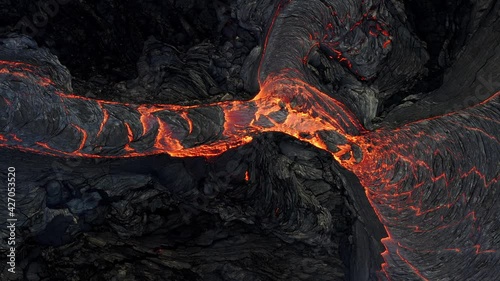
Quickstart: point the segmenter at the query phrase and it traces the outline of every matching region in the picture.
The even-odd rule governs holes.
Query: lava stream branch
[[[451,273],[440,269],[445,264],[458,264],[467,256],[472,256],[469,261],[470,267],[498,266],[500,240],[497,227],[494,223],[500,210],[497,193],[499,188],[500,164],[495,156],[500,155],[500,92],[482,103],[458,112],[415,122],[393,130],[382,129],[351,138],[361,149],[362,160],[357,162],[354,157],[338,159],[342,165],[356,174],[364,187],[368,198],[390,236],[382,241],[388,250],[383,255],[386,261],[384,272],[389,279],[404,275],[405,269],[414,273],[416,279],[437,280],[448,278],[459,280],[492,280],[475,270],[460,268]],[[353,154],[351,147],[344,147],[343,149]],[[440,261],[441,266],[435,264],[436,259]]]
[[[271,79],[256,97],[249,101],[235,101],[196,106],[158,105],[137,105],[89,99],[65,93],[48,78],[41,76],[36,72],[23,72],[18,65],[5,63],[3,76],[7,80],[22,80],[22,88],[16,88],[17,83],[9,83],[10,87],[3,89],[0,104],[3,109],[0,119],[1,136],[0,145],[35,152],[58,156],[83,157],[131,157],[165,153],[175,157],[194,156],[214,156],[234,147],[250,142],[255,135],[264,132],[283,132],[302,139],[319,147],[326,148],[320,137],[320,131],[331,131],[337,134],[358,134],[362,127],[343,105],[334,101],[313,87],[296,79],[284,80],[283,76]],[[338,118],[324,118],[333,115]],[[319,108],[318,104],[326,105]]]
[[[294,77],[307,81],[307,64],[312,53],[316,51],[324,53],[328,58],[343,65],[362,80],[375,77],[378,62],[389,53],[391,42],[391,37],[388,25],[378,16],[385,14],[384,7],[379,1],[353,1],[352,5],[356,9],[350,9],[351,5],[332,1],[318,0],[307,1],[307,6],[302,1],[290,0],[281,0],[276,8],[265,39],[258,74],[258,79],[261,85],[267,82],[268,78],[277,74],[285,73],[290,77]],[[367,57],[360,58],[361,54],[371,54]]]

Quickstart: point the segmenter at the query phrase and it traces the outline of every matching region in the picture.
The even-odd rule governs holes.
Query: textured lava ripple
[[[383,255],[386,262],[383,266],[383,271],[392,280],[407,280],[406,272],[413,272],[416,280],[492,280],[496,279],[494,269],[499,266],[498,246],[500,242],[498,216],[500,209],[498,200],[500,140],[500,92],[481,104],[455,113],[416,122],[391,130],[383,129],[352,138],[352,143],[360,146],[363,156],[358,164],[354,158],[339,162],[358,176],[372,205],[390,236],[382,240],[387,249]],[[449,265],[460,265],[450,270]]]

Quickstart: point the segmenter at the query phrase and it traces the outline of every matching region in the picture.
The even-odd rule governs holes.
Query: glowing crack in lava
[[[498,246],[500,242],[498,226],[490,222],[497,220],[499,165],[497,157],[500,153],[500,93],[493,94],[490,98],[475,106],[452,113],[407,124],[397,128],[383,128],[373,131],[366,130],[347,106],[320,91],[303,78],[303,63],[312,48],[326,48],[337,55],[332,57],[356,73],[356,67],[335,48],[333,25],[327,20],[320,22],[321,29],[308,30],[288,52],[279,49],[276,40],[286,36],[290,29],[275,28],[280,25],[292,26],[301,22],[296,18],[280,16],[284,10],[293,8],[294,1],[282,1],[277,9],[265,42],[259,70],[260,91],[253,99],[246,101],[231,101],[204,105],[188,106],[153,104],[129,104],[84,98],[67,93],[64,86],[52,80],[40,67],[20,62],[0,61],[0,76],[10,82],[2,87],[0,101],[0,147],[49,155],[68,157],[112,158],[135,157],[166,153],[174,157],[214,156],[252,141],[253,136],[266,132],[282,132],[331,153],[335,160],[358,177],[372,206],[389,235],[382,241],[386,248],[380,278],[391,280],[438,280],[444,277],[454,280],[495,280],[493,267],[499,266]],[[389,33],[375,22],[370,33],[383,49],[390,48]],[[468,259],[470,268],[457,269],[450,273],[449,267]],[[362,20],[376,20],[367,13]],[[335,14],[331,7],[327,12],[330,16]],[[371,77],[370,73],[359,78]]]

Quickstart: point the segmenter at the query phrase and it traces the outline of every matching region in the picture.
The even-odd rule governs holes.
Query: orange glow
[[[73,152],[77,152],[83,150],[83,149],[85,146],[88,136],[87,132],[85,130],[78,126],[73,124],[73,127],[77,129],[82,135],[79,148]]]
[[[107,122],[109,118],[109,116],[108,111],[103,108],[102,109],[102,105],[101,107],[103,114],[103,119],[100,125],[99,130],[97,133],[97,136],[100,136],[103,130],[103,129]]]
[[[0,147],[60,157],[114,158],[139,157],[160,154],[167,154],[174,157],[212,157],[251,142],[255,136],[267,132],[278,132],[287,134],[332,154],[333,159],[357,176],[376,215],[384,226],[388,236],[381,241],[387,249],[381,254],[385,261],[381,270],[390,279],[388,271],[390,258],[398,258],[420,278],[427,281],[413,261],[409,261],[401,249],[424,253],[443,251],[460,254],[467,249],[461,245],[444,245],[438,249],[416,249],[402,242],[405,237],[401,233],[424,235],[431,232],[437,232],[464,223],[475,224],[478,216],[474,211],[468,210],[452,222],[445,222],[441,212],[448,212],[458,204],[467,205],[469,200],[463,192],[458,196],[452,196],[450,190],[460,181],[469,177],[477,178],[477,185],[486,189],[498,183],[499,175],[492,176],[475,165],[453,173],[446,171],[437,171],[427,160],[448,152],[446,142],[451,138],[445,133],[429,134],[423,130],[425,122],[445,122],[457,131],[461,130],[476,134],[493,143],[500,144],[498,136],[482,127],[454,122],[449,117],[459,113],[455,112],[410,123],[395,129],[366,130],[358,119],[345,105],[294,75],[294,69],[284,69],[278,74],[267,76],[263,82],[259,77],[260,91],[253,99],[246,101],[229,101],[203,105],[185,106],[161,104],[133,104],[91,99],[64,92],[50,79],[37,74],[37,67],[23,63],[0,61],[0,75],[11,76],[34,83],[46,90],[46,95],[54,97],[72,118],[72,111],[64,107],[70,100],[91,104],[103,114],[98,129],[86,131],[85,124],[65,124],[76,129],[75,139],[67,141],[79,144],[75,151],[64,151],[48,140],[31,145],[11,132],[0,133]],[[325,32],[309,34],[310,52],[321,44],[332,51],[332,58],[352,69],[352,64],[337,47],[338,43],[330,41],[334,27],[330,22]],[[201,108],[217,111],[223,118],[220,125],[212,125],[221,133],[206,139],[197,135],[197,118],[193,118]],[[104,131],[109,132],[109,117],[120,122],[120,129],[126,128],[126,135],[116,137],[122,140],[111,155],[88,148],[98,148],[106,145],[106,138],[101,137]],[[445,194],[443,201],[439,205],[427,203],[420,193],[424,189],[437,188]],[[377,23],[376,30],[370,30],[369,34],[374,37],[386,36],[383,49],[391,44],[389,32]],[[279,13],[289,1],[281,1],[275,13],[264,44],[263,54],[264,58],[269,37]],[[466,117],[499,124],[499,121],[469,110]],[[113,106],[123,107],[133,113],[135,117],[119,116],[113,112]],[[326,131],[339,136],[340,143],[329,143],[320,134]],[[472,244],[476,254],[496,253],[496,249],[483,249],[476,241]],[[474,107],[488,106],[499,100],[500,92]],[[438,225],[432,225],[423,219],[433,214],[440,220]],[[137,143],[148,138],[152,143],[141,151]],[[18,101],[8,100],[4,97],[5,103],[10,109]],[[417,222],[409,226],[399,223],[405,219]],[[245,181],[250,182],[250,173],[245,171]],[[274,214],[277,218],[282,211],[276,207]],[[302,59],[307,63],[309,52]],[[360,21],[351,28],[359,28]],[[370,15],[365,15],[363,20],[367,20]],[[398,169],[405,172],[398,174]],[[27,132],[34,135],[38,132]]]

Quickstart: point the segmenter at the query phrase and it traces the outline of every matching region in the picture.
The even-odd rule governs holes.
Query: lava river
[[[285,54],[275,41],[287,36],[296,19],[279,16],[293,7],[294,1],[282,1],[271,22],[258,72],[260,91],[253,99],[245,101],[229,101],[203,105],[187,106],[156,104],[129,104],[86,98],[70,93],[60,77],[55,77],[41,66],[19,61],[0,60],[0,78],[7,81],[0,91],[0,147],[60,157],[116,158],[168,154],[175,157],[215,156],[233,148],[250,143],[255,136],[267,132],[285,133],[332,154],[332,159],[357,176],[365,190],[366,195],[389,236],[381,241],[387,249],[382,254],[385,261],[379,274],[381,279],[394,280],[479,280],[495,280],[493,267],[498,267],[500,238],[497,220],[500,206],[498,191],[500,143],[500,93],[492,93],[490,98],[474,106],[451,113],[406,124],[398,127],[367,130],[347,106],[318,89],[304,77],[303,63],[313,47],[330,51],[331,57],[356,72],[356,67],[336,47],[327,14],[318,26],[302,32],[304,36]],[[374,24],[373,38],[382,50],[390,48],[391,42],[388,32],[379,24]],[[468,268],[449,268],[467,259]],[[373,20],[368,13],[363,20]],[[278,28],[285,25],[290,29]]]

